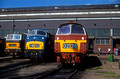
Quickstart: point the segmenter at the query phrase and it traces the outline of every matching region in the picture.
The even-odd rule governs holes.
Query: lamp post
[[[29,32],[31,26],[30,25],[28,20],[27,20],[28,32]]]
[[[78,22],[78,18],[76,18],[76,24]]]
[[[13,28],[13,32],[14,34],[14,30],[16,26],[13,18],[13,24],[12,22]]]
[[[0,24],[0,29],[2,27]],[[0,34],[1,36],[2,34],[3,33]],[[0,30],[0,32],[1,32],[1,31]]]

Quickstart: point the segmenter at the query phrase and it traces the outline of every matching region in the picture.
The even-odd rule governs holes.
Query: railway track
[[[55,70],[41,75],[34,78],[32,79],[70,79],[78,70],[77,69],[69,68],[63,68],[62,66],[60,67],[59,68]]]
[[[17,56],[18,57],[14,58],[11,56],[7,56],[3,57],[0,57],[0,63],[12,61],[11,60],[21,59],[21,58]]]
[[[4,57],[0,57],[0,62],[8,61],[12,60],[12,56],[8,56]]]
[[[31,61],[27,59],[11,59],[7,58],[9,59],[5,61],[5,60],[2,62],[0,62],[0,71],[8,69],[16,66],[28,63],[32,62]]]
[[[72,77],[78,70],[77,69],[69,68],[63,68],[62,65],[60,65],[54,69],[51,69],[47,71],[45,71],[41,73],[36,73],[35,75],[34,71],[32,75],[23,76],[19,74],[18,76],[17,74],[15,73],[20,71],[18,70],[20,70],[25,67],[27,67],[24,69],[29,68],[27,69],[31,68],[31,66],[35,68],[38,67],[36,66],[41,64],[34,64],[36,63],[32,64],[34,63],[30,63],[28,64],[21,65],[14,67],[13,67],[9,69],[3,70],[5,71],[0,71],[0,78],[3,79],[68,79]]]
[[[4,79],[4,77],[8,76],[8,79],[9,79],[9,73],[15,72],[16,70],[27,67],[35,65],[37,63],[30,62],[26,62],[28,63],[24,63],[14,66],[12,66],[2,70],[0,70],[0,78],[3,78]]]

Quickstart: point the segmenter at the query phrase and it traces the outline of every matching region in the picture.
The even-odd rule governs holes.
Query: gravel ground
[[[2,62],[0,62],[0,68],[5,67],[12,65],[21,63],[25,62],[29,62],[31,60],[27,59],[13,59],[8,61]]]
[[[46,64],[42,64],[34,66],[33,66],[26,68],[20,69],[17,74],[17,75],[22,76],[26,76],[33,75],[39,73],[39,74],[50,70],[52,69],[56,69],[60,64],[61,63],[48,63]]]
[[[25,79],[35,79],[33,77],[35,76],[36,78],[36,75],[40,75],[44,73],[48,72],[55,69],[62,64],[60,63],[52,62],[54,63],[43,63],[36,65],[28,67],[27,67],[20,69],[10,72],[4,76],[3,75],[0,79],[22,79],[20,78]]]
[[[83,69],[78,71],[72,78],[73,79],[120,79],[120,72],[118,64],[118,60],[120,59],[120,56],[114,56],[114,61],[113,62],[109,62],[108,58],[109,60],[109,55],[101,55],[99,56],[92,54],[90,55],[86,58],[84,62],[86,63],[83,63],[83,67],[84,65]]]

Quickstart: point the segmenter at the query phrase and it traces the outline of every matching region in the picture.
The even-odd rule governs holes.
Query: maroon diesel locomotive
[[[61,62],[62,64],[69,63],[73,64],[74,66],[77,62],[79,65],[83,59],[86,53],[87,49],[87,34],[85,29],[81,24],[75,23],[66,23],[61,25],[60,25],[55,36],[54,46],[54,50],[57,57],[57,62]]]

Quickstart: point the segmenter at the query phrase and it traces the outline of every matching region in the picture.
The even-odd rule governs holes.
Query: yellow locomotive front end
[[[40,41],[28,41],[27,43],[26,41],[26,45],[25,49],[26,47],[25,53],[25,57],[34,58],[41,58],[42,53],[43,55],[44,47],[44,43]]]
[[[24,42],[25,42],[22,38],[22,34],[8,34],[6,38],[6,46],[5,51],[7,55],[12,56],[13,56],[13,58],[16,56],[22,56],[24,51]]]
[[[39,50],[43,50],[44,48],[44,43],[39,41],[30,41],[26,43],[26,49],[37,50],[38,49]]]
[[[84,52],[83,53],[85,52],[81,51],[82,48],[86,49],[85,48],[87,41],[88,40],[76,40],[78,39],[74,40],[64,40],[66,39],[62,40],[63,39],[59,40],[55,40],[56,45],[58,42],[60,45],[59,44],[60,48],[59,46],[60,50],[59,52],[67,52],[65,53],[72,52],[82,52],[80,53]],[[59,48],[56,46],[57,47],[55,51]],[[63,36],[58,36],[60,38]],[[74,36],[76,35],[72,35],[72,37]],[[79,37],[80,39],[80,34]],[[69,37],[70,39],[70,36]],[[75,38],[76,38],[76,37],[75,36]]]
[[[6,53],[9,55],[14,56],[12,55],[17,55],[21,52],[20,43],[21,42],[6,42]]]

